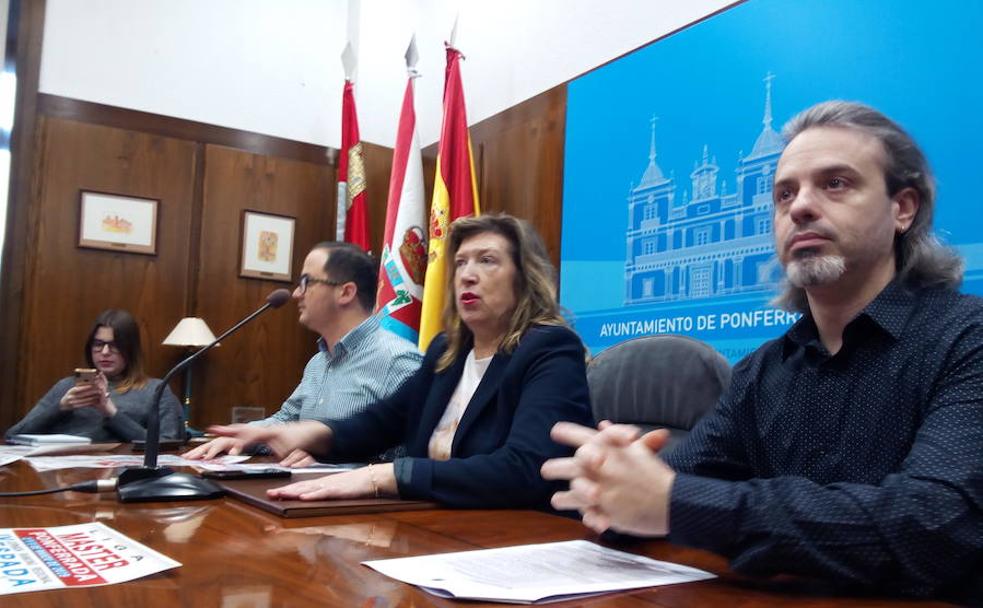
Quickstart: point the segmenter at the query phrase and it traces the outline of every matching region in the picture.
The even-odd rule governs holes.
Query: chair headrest
[[[726,359],[709,345],[689,337],[672,335],[657,335],[628,340],[599,353],[588,365],[587,375],[595,417],[621,422],[674,427],[689,430],[705,412],[711,410],[730,381],[730,367]]]

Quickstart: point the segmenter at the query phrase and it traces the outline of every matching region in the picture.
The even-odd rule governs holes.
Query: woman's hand
[[[86,382],[77,385],[68,390],[59,402],[60,409],[64,411],[70,411],[81,408],[97,406],[100,400],[101,391],[94,383]]]
[[[279,499],[308,501],[338,499],[368,498],[385,496],[389,497],[398,496],[393,464],[370,465],[353,471],[333,474],[311,480],[297,482],[283,487],[268,490],[267,494],[270,498]]]
[[[113,403],[110,397],[108,378],[100,371],[95,378],[93,384],[98,390],[98,400],[94,407],[102,413],[107,418],[114,416],[117,412],[117,408]]]
[[[253,425],[239,424],[209,427],[208,431],[218,436],[235,438],[244,445],[266,444],[277,457],[282,459],[296,450],[302,450],[315,455],[325,455],[330,448],[332,433],[331,429],[323,423],[313,420],[306,420],[301,422],[267,425]]]

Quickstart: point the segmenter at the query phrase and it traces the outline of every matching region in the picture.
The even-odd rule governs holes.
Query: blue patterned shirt
[[[333,419],[347,419],[388,396],[419,368],[422,357],[414,344],[380,327],[378,316],[372,315],[347,334],[335,345],[333,354],[329,352],[323,338],[317,340],[319,351],[307,363],[300,383],[275,414],[255,424],[273,424],[308,419],[324,420]]]
[[[783,337],[770,342],[735,366],[729,391],[666,460],[678,472],[671,492],[669,537],[672,542],[714,551],[729,557],[736,571],[754,575],[795,574],[885,593],[934,596],[983,606],[983,300],[944,289],[908,290],[893,282],[844,328],[842,348],[832,356],[822,345],[813,319],[807,313]]]

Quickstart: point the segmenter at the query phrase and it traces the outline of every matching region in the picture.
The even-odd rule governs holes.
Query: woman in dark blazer
[[[580,340],[566,325],[558,311],[554,274],[541,240],[528,223],[506,215],[459,219],[451,226],[446,252],[449,271],[444,326],[448,331],[433,340],[417,373],[389,398],[348,420],[308,421],[270,427],[243,426],[213,427],[216,433],[270,446],[279,455],[299,449],[334,460],[364,459],[403,443],[407,455],[394,461],[270,490],[271,497],[307,500],[383,496],[431,500],[453,507],[549,508],[550,495],[558,488],[538,474],[543,461],[571,453],[551,440],[548,432],[557,421],[588,423],[592,420],[585,370],[585,352]]]

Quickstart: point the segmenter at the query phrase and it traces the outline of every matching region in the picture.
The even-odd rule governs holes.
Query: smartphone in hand
[[[86,368],[76,368],[74,371],[75,386],[86,384],[92,384],[95,380],[98,371],[96,369]]]

